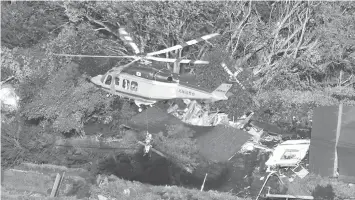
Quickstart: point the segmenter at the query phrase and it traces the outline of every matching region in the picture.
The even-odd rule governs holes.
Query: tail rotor
[[[233,74],[231,71],[224,62],[222,63],[221,64],[221,65],[224,70],[229,76],[229,81],[238,83],[244,91],[245,89],[245,88],[241,82],[237,79],[237,75],[243,71],[243,69],[242,68],[238,68]]]

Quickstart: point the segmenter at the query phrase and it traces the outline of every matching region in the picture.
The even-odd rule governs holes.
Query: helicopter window
[[[119,86],[120,79],[117,77],[115,77],[115,85]]]
[[[123,85],[122,86],[123,88],[128,90],[130,87],[130,81],[126,79],[123,80]]]
[[[138,89],[138,83],[134,81],[132,81],[131,84],[131,90],[133,91],[137,91]]]
[[[112,80],[112,76],[110,75],[108,75],[105,81],[106,86],[107,85],[111,85]]]

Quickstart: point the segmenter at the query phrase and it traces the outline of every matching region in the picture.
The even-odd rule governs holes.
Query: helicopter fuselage
[[[114,70],[110,70],[104,75],[99,75],[90,79],[94,84],[104,90],[114,95],[116,95],[134,100],[137,106],[144,105],[150,105],[155,103],[158,101],[174,99],[188,99],[203,100],[206,102],[212,102],[222,100],[227,100],[228,98],[226,94],[232,85],[230,84],[223,84],[214,91],[207,90],[201,87],[196,86],[180,80],[179,75],[172,73],[168,70],[160,70],[153,68],[134,66],[118,73]]]

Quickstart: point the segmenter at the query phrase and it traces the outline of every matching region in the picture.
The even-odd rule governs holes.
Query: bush
[[[334,200],[335,196],[335,194],[333,190],[333,188],[329,183],[328,185],[324,187],[324,186],[317,185],[315,189],[312,193],[312,195],[315,199],[320,200]]]

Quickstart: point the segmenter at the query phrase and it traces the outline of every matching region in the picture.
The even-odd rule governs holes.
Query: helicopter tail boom
[[[212,93],[214,96],[218,97],[219,100],[224,100],[228,99],[227,95],[226,95],[231,88],[233,84],[229,84],[223,83],[215,89]]]

